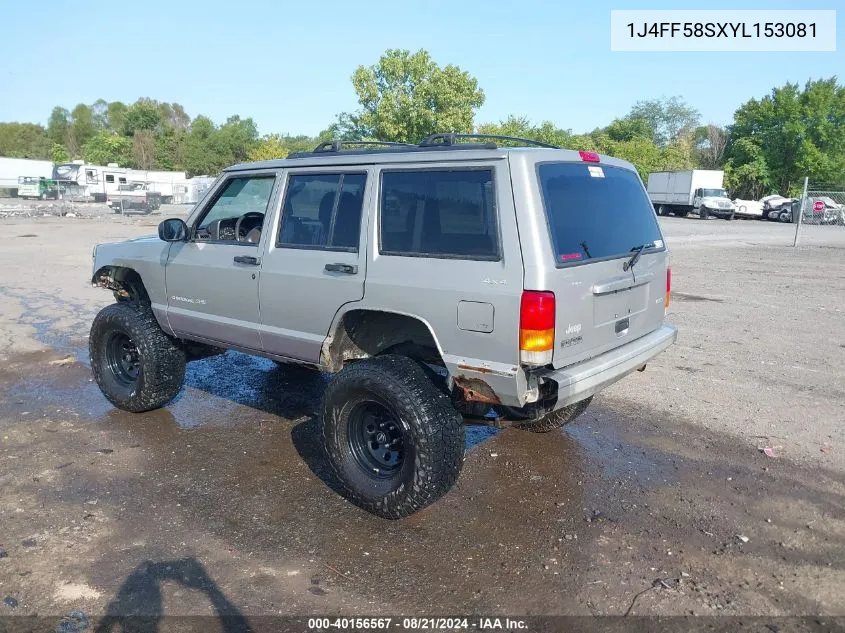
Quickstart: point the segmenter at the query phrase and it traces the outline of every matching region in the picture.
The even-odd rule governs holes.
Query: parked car
[[[164,406],[182,390],[186,362],[229,348],[287,363],[304,364],[334,375],[323,396],[319,419],[328,459],[351,502],[381,517],[398,518],[417,512],[446,493],[457,480],[464,457],[463,414],[491,408],[519,428],[544,433],[571,422],[586,409],[593,395],[649,362],[676,341],[677,329],[663,320],[670,292],[669,251],[637,170],[625,160],[518,139],[525,147],[498,147],[490,136],[439,134],[416,145],[388,144],[378,147],[334,141],[284,159],[230,166],[185,221],[176,217],[161,222],[158,235],[94,247],[92,283],[112,290],[118,302],[103,309],[92,322],[89,347],[93,376],[107,399],[121,409],[138,413]]]
[[[807,197],[804,209],[804,215],[802,222],[809,224],[836,224],[845,225],[845,205],[840,204],[828,196]],[[817,209],[818,205],[823,208]]]
[[[146,214],[152,213],[152,211],[159,209],[162,203],[162,198],[161,193],[150,191],[147,184],[142,182],[131,182],[126,184],[120,184],[117,191],[109,193],[106,200],[108,206],[112,209],[114,213],[122,213],[129,210],[138,210]]]
[[[732,201],[736,210],[734,217],[752,219],[763,219],[764,212],[762,202],[751,200],[745,200],[737,198]]]
[[[763,205],[763,218],[772,221],[790,222],[797,221],[797,214],[796,205],[800,204],[800,200],[796,198],[789,198],[775,194],[760,198]]]

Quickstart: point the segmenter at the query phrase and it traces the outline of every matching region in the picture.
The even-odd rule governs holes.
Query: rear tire
[[[464,431],[462,419],[447,396],[430,380],[418,363],[409,358],[395,355],[386,355],[355,362],[338,373],[325,391],[320,424],[324,443],[332,469],[343,487],[345,497],[363,509],[380,517],[396,519],[408,516],[431,504],[449,491],[458,479],[464,456]]]
[[[666,206],[664,205],[659,205],[658,207],[657,214],[660,216],[664,216],[668,215],[668,211]]]
[[[570,423],[586,411],[592,399],[592,395],[586,399],[572,404],[557,410],[553,411],[538,419],[527,419],[515,421],[513,426],[522,430],[538,433],[543,433],[552,431]]]
[[[150,309],[134,303],[123,302],[106,306],[98,313],[92,324],[89,340],[89,352],[94,378],[106,398],[117,408],[136,413],[160,408],[174,398],[182,388],[185,374],[185,353],[161,330]]]

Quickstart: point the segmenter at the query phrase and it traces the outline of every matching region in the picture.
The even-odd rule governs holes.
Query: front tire
[[[537,419],[528,419],[518,420],[513,423],[513,426],[522,430],[538,433],[544,433],[552,431],[568,424],[584,413],[592,400],[592,395],[586,399],[572,404],[551,412]]]
[[[700,207],[699,213],[700,215],[700,219],[705,220],[709,219],[709,214],[708,210],[704,207]]]
[[[149,308],[133,303],[125,302],[110,305],[102,309],[94,319],[89,338],[89,352],[94,378],[106,398],[117,408],[137,413],[160,408],[174,398],[182,388],[185,374],[185,354],[160,328]]]
[[[346,498],[363,509],[383,518],[396,519],[408,516],[426,507],[447,493],[458,479],[464,458],[464,437],[463,420],[448,398],[429,378],[419,364],[409,358],[396,355],[386,355],[353,363],[337,374],[325,391],[320,424],[324,443],[332,469],[343,487]]]

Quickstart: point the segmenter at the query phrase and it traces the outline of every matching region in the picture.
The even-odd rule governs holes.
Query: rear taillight
[[[666,286],[664,306],[666,308],[668,308],[670,303],[671,285],[671,268],[667,266],[666,275]]]
[[[519,339],[520,347],[520,363],[531,365],[545,365],[552,362],[554,345],[555,323],[555,296],[553,292],[533,291],[524,291],[521,298]]]
[[[583,151],[579,151],[579,155],[583,161],[588,162],[600,162],[600,158],[598,153],[590,151],[585,151],[581,150]]]

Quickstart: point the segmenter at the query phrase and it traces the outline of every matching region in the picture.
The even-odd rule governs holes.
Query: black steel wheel
[[[383,404],[373,401],[365,401],[357,404],[349,414],[348,425],[348,436],[349,448],[361,468],[378,477],[390,477],[402,467],[405,455],[404,433],[400,422]]]
[[[399,355],[386,355],[355,362],[347,366],[334,377],[324,394],[320,421],[323,440],[330,464],[348,499],[367,511],[384,518],[397,519],[417,512],[446,494],[458,479],[464,456],[464,437],[463,420],[451,402],[417,362]]]
[[[105,349],[105,355],[108,368],[115,381],[126,386],[132,386],[137,382],[140,372],[140,359],[137,347],[133,340],[123,331],[111,331]]]
[[[159,408],[174,398],[182,388],[185,372],[186,357],[184,351],[169,337],[163,332],[148,306],[127,301],[107,306],[94,318],[89,338],[89,353],[92,371],[96,382],[107,399],[118,408],[133,412],[141,412]]]

